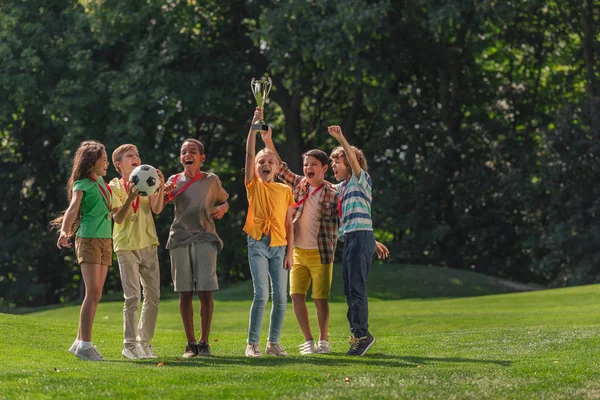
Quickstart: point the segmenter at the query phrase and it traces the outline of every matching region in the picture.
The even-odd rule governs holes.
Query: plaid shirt
[[[336,188],[326,183],[321,191],[318,205],[319,225],[317,241],[321,262],[323,264],[329,264],[333,262],[338,235],[339,219],[337,210],[338,194]],[[290,171],[286,163],[284,161],[277,175],[280,180],[291,186],[296,203],[309,193],[309,181],[303,176],[297,175]],[[293,222],[295,223],[301,215],[305,204],[301,204],[294,209]]]

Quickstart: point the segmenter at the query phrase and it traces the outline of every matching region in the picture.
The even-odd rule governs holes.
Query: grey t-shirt
[[[166,247],[168,249],[184,246],[197,241],[213,241],[220,252],[224,244],[217,234],[214,221],[210,214],[215,207],[228,199],[229,195],[222,187],[220,179],[214,173],[201,172],[203,177],[194,182],[181,193],[181,189],[193,178],[188,178],[182,173],[178,174],[176,188],[172,191],[175,197],[172,201],[175,207],[174,217]],[[167,182],[172,182],[176,176],[171,176]]]

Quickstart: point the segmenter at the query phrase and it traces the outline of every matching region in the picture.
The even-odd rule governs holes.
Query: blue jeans
[[[359,338],[368,335],[368,312],[367,279],[372,263],[372,258],[375,251],[375,241],[373,231],[356,231],[345,234],[342,264],[344,291],[347,301],[348,309],[347,316],[351,331],[355,337]]]
[[[258,344],[260,340],[260,334],[264,312],[269,295],[269,279],[271,283],[272,310],[271,308],[268,342],[279,343],[287,302],[287,284],[289,271],[284,269],[283,261],[285,256],[286,246],[269,247],[270,241],[269,237],[264,236],[258,241],[248,236],[248,258],[253,281],[254,293],[253,301],[250,311],[248,337],[247,341],[251,344]]]

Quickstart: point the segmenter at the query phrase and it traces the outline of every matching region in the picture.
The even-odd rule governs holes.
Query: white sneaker
[[[299,345],[300,353],[301,355],[312,354],[317,353],[318,349],[314,339],[310,339]]]
[[[96,346],[94,346],[84,350],[80,347],[77,347],[75,354],[76,356],[82,360],[87,361],[104,361],[104,359],[99,353]]]
[[[137,359],[144,358],[145,355],[141,350],[137,344],[129,343],[125,343],[122,352],[123,357],[130,359]]]
[[[78,344],[76,340],[70,347],[68,350],[68,351],[74,355],[76,355],[76,351],[78,346]]]
[[[262,353],[260,352],[259,345],[257,344],[248,344],[245,351],[245,355],[248,357],[253,358],[257,358],[262,357]]]
[[[148,343],[140,343],[139,346],[140,351],[141,355],[140,358],[144,358],[151,359],[158,358],[154,354],[152,350],[152,345]]]
[[[317,352],[320,354],[328,354],[332,352],[332,348],[329,342],[324,340],[319,340],[318,344],[318,348]]]
[[[283,349],[283,347],[278,343],[274,343],[268,342],[266,347],[265,352],[268,355],[280,357],[286,357],[290,355]]]

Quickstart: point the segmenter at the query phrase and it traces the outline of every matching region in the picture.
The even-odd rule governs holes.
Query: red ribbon
[[[108,185],[104,182],[104,186],[99,183],[96,179],[92,178],[89,179],[91,180],[97,184],[102,194],[104,200],[107,206],[108,206],[109,212],[112,211],[111,200],[112,191]]]
[[[132,206],[134,214],[136,214],[139,208],[140,198],[140,196],[138,195],[132,204]],[[121,180],[123,184],[126,191],[127,193],[129,190],[129,188],[127,183],[122,177]]]
[[[349,182],[349,180],[342,185],[341,195],[338,199],[337,207],[338,211],[338,215],[341,220],[342,217],[342,202],[345,191],[346,188]]]
[[[173,194],[173,191],[169,192],[167,201],[170,202],[175,198],[185,191],[189,186],[199,179],[202,175],[202,173],[199,173],[192,179],[188,182],[175,194]],[[176,174],[174,179],[172,184],[176,185],[178,178],[180,174]]]
[[[308,198],[309,196],[313,196],[314,195],[322,189],[325,185],[325,182],[318,187],[311,193],[310,192],[310,186],[305,197],[300,200],[291,206],[295,209],[305,202]]]

